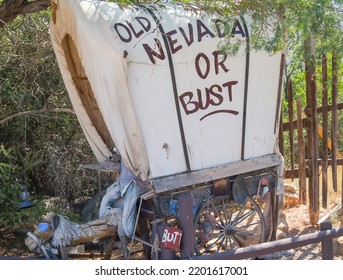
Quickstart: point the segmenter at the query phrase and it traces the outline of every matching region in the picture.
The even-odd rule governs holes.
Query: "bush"
[[[11,150],[6,150],[3,145],[0,145],[0,205],[1,209],[0,214],[0,227],[5,229],[14,227],[18,226],[20,218],[19,213],[15,210],[18,210],[19,203],[21,202],[20,193],[20,185],[17,168],[15,164],[13,164],[14,158],[13,154]]]

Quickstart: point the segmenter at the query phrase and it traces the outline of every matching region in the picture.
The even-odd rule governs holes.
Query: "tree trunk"
[[[40,11],[45,10],[51,5],[51,1],[49,0],[38,0],[34,1],[22,0],[5,0],[0,6],[0,28],[5,26],[5,24],[16,18],[18,15],[25,14],[35,13]]]

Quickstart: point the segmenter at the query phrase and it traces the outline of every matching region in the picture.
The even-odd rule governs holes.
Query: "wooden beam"
[[[279,157],[273,154],[265,156],[249,159],[243,161],[235,162],[223,165],[216,167],[183,173],[171,175],[166,177],[156,178],[151,179],[153,185],[156,193],[159,193],[173,191],[198,184],[205,182],[211,182],[215,180],[241,174],[278,166],[281,163]]]
[[[299,169],[297,168],[296,167],[293,171],[289,169],[285,171],[285,177],[286,179],[290,179],[292,176],[292,172],[294,172],[294,174],[295,178],[299,178]],[[309,168],[309,162],[310,161],[306,160],[306,177],[309,177],[310,173]],[[337,165],[342,165],[343,167],[343,160],[342,158],[338,158],[340,159],[337,159]],[[319,166],[322,165],[322,159],[318,159],[318,164]],[[332,159],[328,159],[328,165],[329,167],[332,163]]]
[[[284,122],[282,125],[282,130],[285,131],[289,131],[290,127],[290,123],[288,122]],[[307,127],[308,125],[307,117],[302,119],[303,127]],[[343,110],[343,103],[340,103],[336,105],[338,110]],[[323,106],[319,107],[317,107],[317,113],[323,113]],[[332,105],[328,105],[327,107],[327,111],[330,112],[332,111]],[[296,128],[297,120],[295,120],[294,119],[293,124],[294,129]],[[305,113],[309,112],[308,111],[308,108],[304,108]]]

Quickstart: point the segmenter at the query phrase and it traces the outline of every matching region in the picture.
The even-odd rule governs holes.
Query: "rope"
[[[117,226],[118,235],[121,236],[125,235],[125,233],[123,229],[122,220],[122,210],[119,208],[109,208],[104,212],[104,216],[106,217],[107,224],[110,225]]]
[[[51,243],[52,246],[56,248],[59,247],[66,247],[70,245],[72,241],[77,239],[83,236],[84,234],[83,230],[85,226],[84,224],[82,225],[72,222],[66,217],[58,215],[60,220],[58,226],[55,230]],[[119,236],[125,235],[122,224],[122,210],[119,208],[113,208],[107,210],[105,214],[106,220],[106,224],[112,226],[117,226]],[[88,226],[93,233],[92,225],[88,225]]]
[[[53,236],[51,244],[54,247],[65,247],[69,246],[72,240],[76,239],[82,235],[82,232],[79,225],[73,222],[69,221],[69,219],[63,216],[59,215],[60,221],[58,226],[55,230],[54,236]]]

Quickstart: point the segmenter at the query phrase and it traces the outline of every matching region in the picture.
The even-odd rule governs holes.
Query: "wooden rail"
[[[315,243],[321,242],[322,250],[322,260],[333,260],[333,246],[332,239],[338,237],[343,236],[343,227],[337,228],[332,229],[332,226],[330,222],[324,222],[320,224],[321,231],[314,233],[287,238],[281,240],[273,241],[266,243],[259,244],[237,249],[232,251],[226,251],[222,253],[213,254],[207,255],[196,256],[191,258],[193,260],[236,260],[253,258],[264,255],[268,254],[296,248]]]

